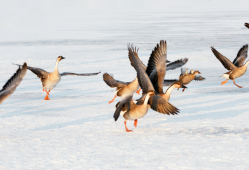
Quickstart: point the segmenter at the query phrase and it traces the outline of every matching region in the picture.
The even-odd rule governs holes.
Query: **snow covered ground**
[[[63,77],[61,81],[51,93],[49,101],[44,101],[45,94],[42,90],[40,80],[28,70],[24,79],[13,95],[2,103],[0,109],[0,169],[124,169],[249,169],[249,145],[249,97],[248,72],[235,82],[245,88],[239,89],[230,81],[224,85],[220,85],[224,78],[218,77],[227,71],[211,52],[210,47],[213,46],[224,55],[233,60],[240,48],[249,42],[249,29],[243,26],[245,22],[249,22],[248,15],[248,8],[249,2],[245,0],[233,1],[195,0],[191,1],[177,0],[171,3],[159,0],[155,1],[86,1],[82,1],[44,1],[36,2],[24,1],[0,2],[0,63],[1,67],[0,76],[0,86],[4,84],[17,68],[13,63],[21,64],[26,61],[30,66],[40,67],[48,71],[53,71],[57,56],[61,55],[67,58],[59,63],[59,72],[77,72],[81,73],[103,71],[99,75],[91,77],[79,77],[71,76]],[[101,79],[104,72],[112,73],[117,80],[130,81],[135,78],[136,72],[130,65],[127,55],[127,43],[132,43],[139,48],[139,56],[146,65],[152,49],[162,39],[167,40],[168,46],[168,60],[172,61],[186,57],[190,59],[185,67],[199,70],[207,80],[200,82],[192,82],[184,92],[178,91],[172,91],[170,102],[181,110],[178,116],[168,116],[150,110],[144,118],[138,120],[138,127],[134,129],[133,122],[128,122],[128,127],[134,131],[128,134],[125,130],[122,117],[115,123],[113,116],[115,105],[120,99],[109,105],[108,101],[114,97],[113,89],[109,88]],[[166,73],[166,79],[179,78],[180,68]],[[135,94],[135,99],[140,96]]]

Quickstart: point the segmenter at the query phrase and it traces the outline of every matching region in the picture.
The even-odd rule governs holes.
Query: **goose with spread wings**
[[[176,81],[174,82],[178,82],[185,86],[189,84],[192,80],[200,81],[205,80],[205,78],[199,75],[202,74],[197,70],[192,70],[189,72],[188,73],[188,68],[181,68],[181,73],[178,80],[176,79],[171,81],[173,82]],[[167,85],[169,82],[168,80],[164,80],[164,87],[166,83]],[[185,89],[186,88],[183,88],[183,93]],[[179,91],[179,88],[178,89]]]
[[[125,119],[124,123],[127,132],[132,131],[127,128],[126,123],[127,120],[134,120],[134,125],[137,126],[137,119],[144,117],[147,114],[148,110],[148,103],[151,97],[153,101],[150,107],[155,110],[161,113],[168,114],[176,114],[180,111],[179,110],[160,96],[155,95],[155,90],[148,76],[139,60],[136,58],[132,51],[130,47],[128,47],[129,53],[129,58],[131,62],[131,64],[135,69],[137,73],[137,76],[139,84],[143,91],[143,95],[142,97],[143,99],[138,103],[140,104],[133,105],[135,104],[130,104],[132,102],[132,95],[128,96],[119,103],[114,114],[114,116],[115,122],[119,117],[121,112],[125,105],[129,104],[131,106],[127,106],[126,109],[127,109],[123,116]]]
[[[14,92],[16,88],[20,83],[24,77],[26,73],[27,68],[27,64],[25,62],[21,67],[20,65],[18,69],[15,73],[6,83],[3,87],[1,91],[0,92],[0,104],[6,99]]]
[[[229,72],[226,73],[221,76],[222,77],[226,78],[226,80],[221,83],[221,85],[226,84],[229,79],[233,81],[233,82],[237,87],[241,88],[243,88],[235,83],[235,79],[241,76],[246,72],[248,64],[249,64],[249,60],[244,64],[245,59],[246,61],[248,50],[248,45],[246,44],[238,51],[237,56],[232,63],[228,58],[227,58],[220,53],[213,47],[211,47],[212,52],[213,52],[216,57]]]
[[[115,87],[116,87],[116,93],[114,97],[110,102],[109,100],[109,104],[113,102],[117,96],[120,97],[124,98],[135,93],[135,91],[138,95],[141,89],[141,87],[138,91],[139,86],[138,79],[136,78],[131,82],[125,82],[114,79],[110,74],[107,73],[103,74],[103,79],[108,86],[112,88]],[[186,58],[182,59],[179,59],[166,65],[166,67],[167,71],[176,69],[177,68],[181,67],[185,64],[187,63],[188,59]],[[138,48],[128,45],[132,51],[135,56],[138,60],[142,67],[145,71],[147,70],[147,66],[145,66],[138,56]],[[169,86],[174,83],[178,81],[176,80],[164,80],[163,86]],[[165,64],[170,61],[166,60],[165,62]]]
[[[61,56],[59,56],[56,61],[56,63],[55,67],[54,72],[50,73],[40,68],[32,67],[28,66],[27,68],[35,74],[41,79],[43,90],[44,91],[46,92],[46,96],[45,96],[44,100],[50,100],[48,96],[51,90],[60,82],[61,78],[61,76],[71,75],[84,76],[93,76],[98,74],[101,72],[93,73],[86,73],[80,74],[68,72],[65,72],[60,74],[58,69],[58,65],[61,60],[65,59],[65,57]]]

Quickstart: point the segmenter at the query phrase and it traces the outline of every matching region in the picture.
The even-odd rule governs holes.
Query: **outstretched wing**
[[[112,88],[115,87],[119,87],[120,88],[125,86],[129,84],[129,82],[124,82],[117,80],[115,80],[112,76],[107,73],[104,73],[103,75],[103,79],[106,84]]]
[[[120,113],[124,107],[127,107],[127,111],[131,110],[130,109],[130,104],[132,101],[132,95],[128,96],[119,102],[120,103],[116,105],[116,110],[113,117],[114,117],[114,120],[117,121],[120,115]]]
[[[161,40],[160,42],[160,46],[158,43],[157,45],[152,52],[149,59],[147,68],[146,72],[148,75],[153,85],[156,92],[162,94],[163,92],[163,84],[164,78],[166,74],[166,69],[167,51],[167,45],[166,41]]]
[[[33,73],[37,75],[37,77],[38,77],[41,79],[42,83],[45,79],[49,74],[50,73],[40,68],[33,67],[27,66],[27,70],[28,69],[33,72]],[[16,64],[14,64],[20,66],[22,65]]]
[[[205,78],[200,75],[195,75],[195,76],[194,80],[199,81],[205,80]]]
[[[249,23],[245,23],[245,28],[246,26],[249,30]]]
[[[13,93],[18,85],[19,85],[26,73],[27,68],[27,64],[25,62],[22,66],[22,68],[19,66],[18,70],[16,72],[6,83],[3,87],[1,91],[0,92],[0,104]]]
[[[177,60],[168,64],[167,63],[166,71],[173,70],[177,68],[181,67],[187,63],[188,59],[189,58],[185,58],[183,59]]]
[[[102,72],[92,73],[79,73],[81,74],[68,72],[64,72],[59,75],[63,76],[70,75],[83,76],[92,76],[97,75]]]
[[[127,46],[131,48],[131,50],[137,59],[139,63],[140,62],[141,65],[144,70],[146,71],[147,68],[143,63],[138,56],[138,52],[139,48],[133,47],[133,43],[132,45],[127,44],[129,45]],[[134,68],[133,64],[135,64],[131,62],[131,64]],[[128,54],[129,56],[129,51]]]
[[[143,68],[143,67],[139,61],[135,56],[132,51],[130,47],[128,47],[129,55],[129,57],[131,64],[135,69],[137,73],[137,76],[139,84],[143,91],[143,94],[147,93],[151,91],[152,92],[154,92],[154,89],[152,84],[148,76]]]
[[[164,80],[163,85],[164,86],[169,86],[178,81],[180,81],[176,79],[172,79],[170,80]]]
[[[239,50],[236,58],[234,59],[233,64],[238,67],[239,67],[243,66],[243,64],[245,60],[247,57],[248,49],[248,45],[247,44],[245,45]]]
[[[212,52],[213,52],[216,57],[222,64],[227,70],[233,70],[237,68],[231,61],[221,54],[213,47],[211,47]]]
[[[152,109],[160,113],[166,114],[170,115],[170,114],[174,115],[179,113],[179,109],[174,106],[167,101],[163,98],[161,96],[155,95],[153,96],[151,96],[148,102],[149,106],[150,105]]]

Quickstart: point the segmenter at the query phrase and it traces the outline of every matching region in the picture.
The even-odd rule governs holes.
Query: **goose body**
[[[139,86],[138,79],[136,78],[131,82],[124,82],[116,80],[109,74],[108,73],[104,73],[103,75],[103,79],[106,84],[111,88],[116,87],[116,94],[112,100],[108,102],[110,103],[109,104],[113,102],[117,96],[123,98],[127,97],[128,96],[132,95],[138,90]]]
[[[226,73],[221,76],[222,77],[226,78],[226,80],[221,83],[221,85],[225,84],[229,79],[233,81],[233,82],[237,87],[241,88],[243,88],[235,83],[235,79],[242,76],[246,72],[248,64],[249,64],[249,60],[244,64],[245,59],[246,61],[248,50],[248,46],[247,44],[243,46],[239,51],[236,58],[235,58],[233,62],[232,62],[220,53],[213,47],[211,47],[212,52],[213,52],[216,57],[229,72]]]
[[[99,74],[101,72],[95,73],[84,73],[80,74],[76,73],[66,72],[60,74],[58,69],[58,65],[61,60],[65,59],[65,57],[61,56],[59,56],[56,61],[54,72],[50,73],[40,68],[33,67],[27,66],[27,68],[35,74],[41,79],[43,91],[45,91],[47,95],[46,96],[44,99],[45,100],[50,100],[48,96],[50,91],[60,82],[61,78],[61,76],[71,75],[84,76],[91,76]]]

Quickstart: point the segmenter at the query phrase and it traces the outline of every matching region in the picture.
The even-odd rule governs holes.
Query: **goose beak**
[[[61,55],[61,60],[66,58],[62,56]]]

